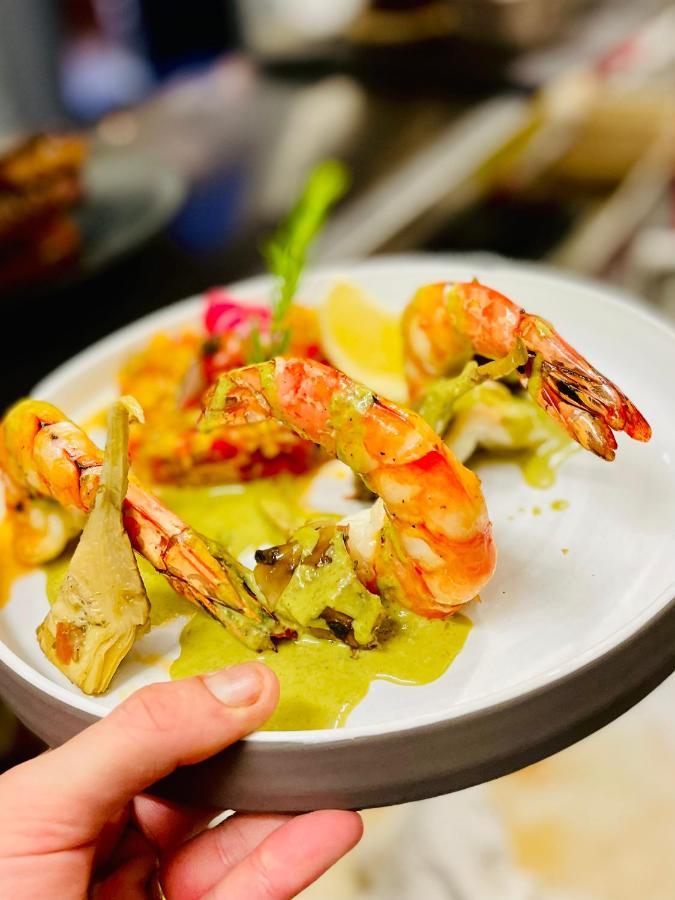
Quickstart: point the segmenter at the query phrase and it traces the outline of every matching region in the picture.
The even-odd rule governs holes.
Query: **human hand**
[[[166,900],[220,900],[225,897],[270,900],[292,897],[317,878],[358,842],[363,829],[359,815],[348,811],[320,811],[298,816],[275,814],[235,814],[215,828],[204,830],[217,811],[184,808],[140,792],[180,766],[196,763],[229,746],[268,720],[278,701],[279,685],[273,672],[259,663],[247,663],[204,676],[144,687],[102,719],[59,748],[0,775],[0,896],[20,900],[33,900],[37,897],[139,900],[150,896],[157,871]]]

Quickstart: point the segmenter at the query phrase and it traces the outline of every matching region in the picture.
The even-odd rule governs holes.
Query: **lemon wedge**
[[[330,363],[354,380],[363,383],[375,392],[400,403],[407,403],[408,394],[403,369],[403,346],[401,334],[400,316],[386,311],[356,285],[344,282],[335,284],[319,311],[319,319],[322,347]]]

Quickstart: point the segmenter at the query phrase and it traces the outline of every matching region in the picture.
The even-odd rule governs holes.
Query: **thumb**
[[[277,679],[271,670],[259,663],[246,663],[203,676],[148,686],[136,692],[108,715],[59,748],[20,766],[0,778],[0,825],[5,824],[11,832],[12,810],[21,810],[22,826],[17,833],[30,833],[25,821],[27,813],[34,821],[67,827],[40,829],[45,839],[63,843],[63,835],[67,833],[70,847],[93,840],[107,820],[122,808],[137,794],[178,767],[200,761],[229,746],[264,723],[276,707],[279,691]],[[33,835],[30,852],[50,852],[53,847],[35,848]],[[23,852],[19,846],[13,852]]]

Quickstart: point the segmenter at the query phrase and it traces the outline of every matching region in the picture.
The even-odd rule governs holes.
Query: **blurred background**
[[[0,145],[8,147],[36,129],[85,132],[91,147],[83,173],[82,197],[73,215],[79,237],[57,263],[31,260],[0,281],[2,347],[0,404],[3,408],[63,360],[128,321],[182,297],[260,271],[259,242],[291,204],[310,166],[328,156],[342,158],[353,172],[353,184],[320,240],[315,256],[320,261],[406,251],[496,253],[604,279],[675,321],[675,115],[675,5],[659,0],[192,0],[191,4],[140,0],[0,0]],[[671,898],[675,880],[675,751],[669,718],[675,687],[670,683],[605,731],[540,765],[490,785],[447,798],[369,814],[366,842],[307,896],[382,898]],[[41,749],[36,741],[0,709],[0,753],[4,767]]]

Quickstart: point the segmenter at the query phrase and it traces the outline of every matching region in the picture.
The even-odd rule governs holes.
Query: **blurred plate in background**
[[[53,269],[28,271],[17,284],[5,288],[4,296],[9,298],[29,296],[36,297],[72,286],[87,279],[139,248],[169,224],[183,203],[187,192],[186,182],[179,173],[151,155],[129,150],[108,150],[95,146],[83,169],[84,198],[70,213],[81,235],[81,246],[74,256]]]
[[[80,277],[90,275],[140,246],[169,223],[180,207],[186,195],[186,184],[177,172],[149,156],[127,151],[95,151],[85,168],[85,200],[75,215],[83,234],[83,249],[78,268]]]

